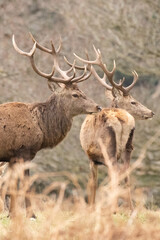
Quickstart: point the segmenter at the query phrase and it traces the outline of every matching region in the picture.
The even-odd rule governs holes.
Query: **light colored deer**
[[[60,68],[58,57],[61,47],[61,43],[57,51],[51,41],[51,50],[40,45],[31,35],[32,39],[34,43],[33,47],[29,53],[20,50],[17,45],[13,36],[12,40],[15,50],[22,55],[29,57],[32,67],[37,74],[47,79],[49,87],[53,92],[49,99],[43,102],[35,103],[23,103],[19,102],[5,103],[0,105],[0,162],[8,162],[11,169],[13,164],[21,159],[28,161],[32,160],[38,151],[44,148],[53,148],[62,141],[67,134],[71,127],[73,117],[82,114],[91,114],[100,111],[101,109],[95,102],[90,99],[78,88],[77,83],[84,81],[91,75],[90,71],[87,71],[87,65],[85,66],[82,74],[76,77],[75,62],[74,62],[69,70],[65,71]],[[35,64],[34,55],[37,48],[53,56],[53,68],[50,74],[45,73],[39,70]],[[12,195],[11,200],[10,212],[14,215],[14,212],[16,201]],[[26,205],[27,209],[30,208],[30,201],[26,198]],[[24,175],[29,176],[29,170],[26,170]],[[57,89],[53,88],[52,83],[57,84]],[[28,210],[27,215],[34,215]],[[59,76],[55,75],[53,74],[59,74]]]
[[[107,96],[112,100],[112,108],[104,108],[101,112],[96,114],[93,116],[88,115],[82,125],[80,133],[80,139],[82,147],[88,156],[90,161],[90,177],[88,185],[88,200],[91,205],[95,202],[95,198],[97,182],[97,168],[100,163],[107,166],[99,144],[98,139],[101,139],[104,146],[108,155],[109,159],[118,171],[118,161],[121,157],[122,162],[124,163],[124,167],[120,171],[125,172],[128,168],[130,163],[131,153],[133,148],[132,144],[133,134],[134,136],[135,123],[134,118],[143,120],[144,119],[152,118],[154,114],[153,112],[132,97],[129,93],[134,86],[138,79],[138,75],[134,70],[133,74],[134,78],[132,84],[127,87],[122,86],[126,78],[124,78],[117,83],[113,80],[113,76],[116,68],[115,61],[114,62],[114,66],[112,71],[110,72],[107,70],[106,65],[102,62],[101,52],[94,47],[96,55],[96,60],[92,61],[89,60],[88,53],[87,56],[87,60],[83,59],[79,57],[75,54],[78,59],[84,63],[89,64],[88,66],[92,73],[99,82],[106,88],[106,92]],[[95,65],[99,66],[103,70],[104,74],[103,78],[100,77],[93,66]],[[129,190],[129,198],[130,208],[133,208],[130,193],[130,188]],[[125,180],[129,185],[129,176],[127,176]],[[106,83],[106,75],[108,79],[111,85]],[[77,69],[83,69],[83,67],[76,66]]]

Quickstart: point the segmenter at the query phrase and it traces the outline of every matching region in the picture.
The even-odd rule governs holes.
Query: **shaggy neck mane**
[[[44,135],[44,139],[42,144],[42,148],[53,147],[55,146],[64,139],[71,127],[72,121],[72,117],[67,113],[64,105],[66,104],[66,103],[63,98],[64,97],[59,94],[52,94],[52,96],[46,101],[47,102],[34,104],[33,109],[32,107],[32,112],[36,114],[37,116],[39,126],[41,129]]]

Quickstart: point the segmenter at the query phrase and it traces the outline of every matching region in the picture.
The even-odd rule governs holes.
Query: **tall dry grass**
[[[143,194],[140,190],[136,191],[132,191],[132,195],[135,207],[132,212],[125,204],[125,198],[128,193],[128,189],[123,187],[123,179],[129,174],[140,164],[144,158],[148,146],[156,141],[158,133],[148,141],[142,150],[140,155],[136,162],[133,163],[128,171],[122,174],[118,174],[110,163],[105,149],[102,143],[100,143],[108,168],[108,176],[99,187],[97,193],[96,204],[91,207],[85,201],[83,192],[77,180],[76,176],[65,172],[58,173],[40,174],[34,175],[27,180],[24,176],[24,170],[35,166],[29,163],[20,163],[15,166],[14,171],[7,171],[0,180],[1,194],[3,201],[0,202],[1,207],[0,224],[0,239],[3,240],[31,239],[36,240],[49,240],[53,239],[64,240],[98,240],[102,239],[113,240],[121,239],[125,240],[146,239],[160,239],[160,211],[147,210],[144,206],[144,198]],[[44,189],[42,193],[38,194],[32,190],[28,196],[31,200],[34,211],[38,219],[33,220],[25,217],[24,197],[28,194],[28,190],[35,180],[39,178],[44,178],[52,176],[56,177],[64,174],[67,180],[63,182],[55,180],[51,185]],[[12,218],[7,217],[8,213],[7,209],[3,208],[4,196],[8,193],[15,194],[17,199],[16,210],[16,216]],[[65,192],[70,181],[74,186],[71,196],[65,199]],[[117,207],[118,202],[120,198],[123,199],[121,206]],[[17,190],[17,183],[20,179],[19,187]]]

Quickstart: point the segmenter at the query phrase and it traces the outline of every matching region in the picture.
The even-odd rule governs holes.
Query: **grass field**
[[[51,199],[44,203],[43,209],[36,211],[37,219],[35,220],[27,219],[24,214],[24,211],[19,212],[18,216],[12,219],[7,217],[7,212],[2,213],[0,216],[0,239],[29,239],[38,240],[42,239],[46,240],[57,239],[70,240],[87,239],[150,239],[159,239],[160,227],[160,211],[148,210],[144,208],[136,208],[131,214],[129,210],[123,208],[119,208],[119,212],[115,213],[111,213],[109,206],[105,206],[99,203],[95,207],[95,209],[90,209],[82,199],[77,199],[76,203],[64,202],[61,206],[57,206]]]
[[[0,180],[2,192],[2,198],[8,192],[15,194],[17,200],[15,208],[16,212],[15,216],[8,217],[8,210],[4,208],[2,199],[0,206],[1,211],[0,218],[0,240],[16,240],[27,240],[31,239],[36,240],[49,240],[53,239],[64,240],[95,240],[99,239],[116,240],[151,239],[160,240],[160,210],[154,206],[151,206],[150,209],[145,208],[145,198],[141,190],[132,190],[132,198],[134,202],[134,209],[131,211],[128,206],[128,186],[123,186],[124,178],[140,164],[144,157],[146,146],[137,160],[130,168],[127,172],[120,175],[107,160],[107,156],[104,154],[108,168],[108,176],[98,188],[96,202],[95,206],[89,206],[85,200],[84,191],[80,186],[75,175],[66,172],[45,174],[39,175],[34,175],[28,179],[24,179],[23,170],[29,167],[28,163],[16,165],[13,172],[8,171]],[[38,194],[33,191],[28,194],[27,191],[31,184],[39,177],[44,178],[51,176],[56,177],[63,174],[67,179],[65,182],[55,181],[45,188],[41,194]],[[24,198],[27,193],[30,198],[33,209],[36,215],[36,219],[27,218],[25,214]],[[74,187],[70,195],[67,199],[65,195],[68,185],[71,181]],[[17,190],[17,180],[20,179],[19,189]]]

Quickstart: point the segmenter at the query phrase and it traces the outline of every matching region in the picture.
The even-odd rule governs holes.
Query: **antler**
[[[113,88],[114,87],[122,91],[125,96],[129,94],[129,92],[133,87],[137,81],[138,79],[138,75],[135,70],[132,72],[133,76],[134,76],[133,81],[131,85],[127,87],[123,87],[123,84],[125,80],[124,76],[123,79],[118,82],[120,83],[116,83],[113,79],[114,74],[116,69],[116,64],[114,59],[113,65],[114,64],[113,68],[111,72],[109,71],[108,70],[105,64],[103,63],[101,53],[99,49],[97,50],[93,44],[93,46],[94,50],[96,54],[96,59],[92,61],[89,60],[88,53],[86,53],[87,57],[87,60],[84,59],[78,56],[74,53],[74,54],[76,57],[77,58],[84,63],[92,65],[90,67],[91,71],[93,74],[101,84],[109,90],[112,90]],[[103,70],[104,74],[103,78],[100,77],[97,73],[93,65],[97,65]],[[106,75],[109,81],[112,86],[106,83]],[[75,66],[75,68],[79,68],[79,66]]]
[[[17,44],[16,44],[14,35],[13,34],[12,41],[13,45],[16,51],[21,54],[26,56],[29,57],[32,67],[37,74],[43,77],[48,79],[49,82],[53,82],[66,84],[70,83],[77,82],[77,83],[85,80],[89,78],[91,74],[91,72],[87,73],[87,66],[84,66],[83,70],[84,70],[83,74],[79,76],[76,77],[76,72],[75,63],[75,59],[72,65],[71,63],[71,68],[65,71],[60,68],[58,60],[58,55],[61,49],[62,44],[60,38],[60,44],[57,50],[55,48],[52,41],[51,42],[51,48],[53,49],[49,49],[45,47],[44,47],[37,42],[34,38],[30,32],[30,34],[31,38],[34,43],[34,44],[30,52],[25,52],[18,48]],[[34,53],[35,55],[36,48],[40,49],[41,51],[46,52],[52,55],[53,57],[53,63],[54,61],[53,67],[51,73],[48,74],[43,72],[39,70],[35,64],[34,57]],[[53,76],[55,72],[56,70],[61,76],[62,77],[57,77]],[[73,72],[73,74],[72,76],[68,76],[69,72]]]

